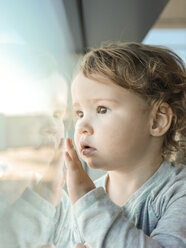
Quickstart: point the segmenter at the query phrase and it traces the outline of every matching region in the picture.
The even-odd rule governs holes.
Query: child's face
[[[72,86],[72,98],[74,106],[74,111],[77,117],[77,121],[75,125],[75,130],[74,139],[79,154],[83,160],[87,163],[89,167],[107,170],[119,170],[129,166],[136,165],[146,155],[151,137],[149,130],[150,121],[149,116],[150,112],[146,103],[143,99],[118,85],[115,84],[108,80],[102,83],[86,78],[83,74],[79,73],[74,80]]]

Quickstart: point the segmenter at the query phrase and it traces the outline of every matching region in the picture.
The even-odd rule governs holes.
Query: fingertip
[[[68,160],[72,161],[72,160],[68,152],[66,150],[65,155],[66,156]]]
[[[66,141],[67,147],[72,148],[73,148],[73,143],[71,138],[67,138]]]
[[[71,147],[72,146],[73,148],[73,144],[72,139],[69,139],[69,143]]]

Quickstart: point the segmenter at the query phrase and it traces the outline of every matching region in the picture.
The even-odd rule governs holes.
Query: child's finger
[[[72,160],[76,162],[77,166],[83,167],[82,166],[76,151],[74,147],[71,139],[67,139],[66,141],[66,145],[67,151],[71,159]]]
[[[65,152],[65,162],[67,169],[73,171],[71,170],[75,171],[79,170],[78,162],[72,159],[69,153],[67,152]]]

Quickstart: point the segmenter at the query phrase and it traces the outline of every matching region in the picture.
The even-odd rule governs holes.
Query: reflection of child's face
[[[146,154],[151,137],[149,131],[149,112],[145,101],[134,93],[132,93],[118,85],[114,84],[108,79],[105,84],[86,78],[83,74],[79,73],[75,78],[72,85],[72,98],[74,106],[74,111],[77,116],[77,121],[75,127],[75,131],[74,138],[77,149],[81,157],[90,167],[108,170],[119,169],[125,166],[134,165],[142,159]]]

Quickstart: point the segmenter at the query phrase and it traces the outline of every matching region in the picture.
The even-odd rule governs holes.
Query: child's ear
[[[170,126],[172,121],[173,115],[172,109],[170,107],[167,103],[163,103],[158,106],[154,106],[152,113],[150,125],[150,132],[152,136],[163,136],[168,130]]]

